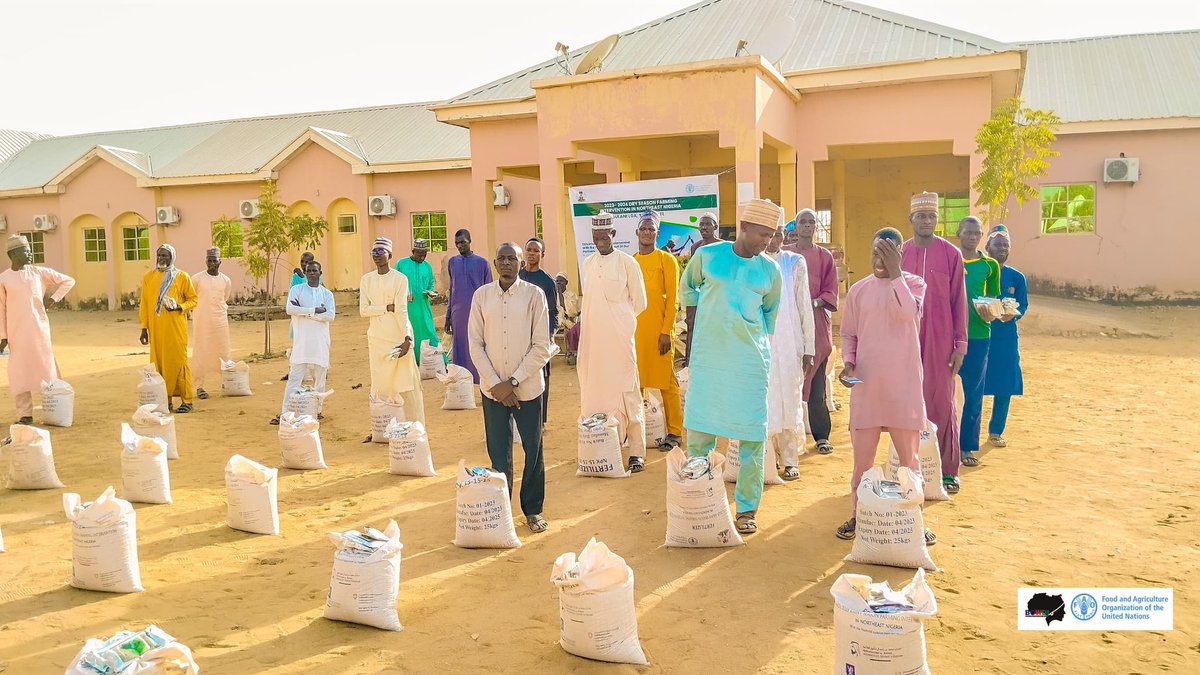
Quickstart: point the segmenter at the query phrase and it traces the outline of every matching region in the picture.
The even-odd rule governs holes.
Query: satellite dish
[[[797,36],[797,21],[791,16],[781,16],[776,21],[770,22],[757,38],[748,42],[748,51],[752,54],[760,55],[774,65],[778,63]]]
[[[600,70],[602,66],[604,59],[608,57],[621,37],[617,34],[613,34],[605,38],[599,42],[584,56],[575,69],[574,74],[578,75],[585,74]]]

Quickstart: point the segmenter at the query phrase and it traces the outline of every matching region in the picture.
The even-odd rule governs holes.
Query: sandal
[[[746,535],[752,534],[757,532],[758,528],[754,513],[743,513],[736,516],[735,527],[738,533]]]
[[[667,435],[662,441],[657,448],[663,452],[669,452],[677,448],[681,447],[682,440],[679,436],[673,435]]]
[[[362,442],[364,444],[374,443],[373,442],[373,432],[372,434],[368,434]]]
[[[959,493],[961,486],[958,477],[950,476],[943,476],[943,486],[947,493],[952,495]]]
[[[855,538],[856,530],[856,518],[851,518],[841,525],[836,531],[836,535],[839,539],[848,540],[852,540]]]
[[[975,457],[973,452],[962,452],[961,465],[969,467],[975,467],[979,465],[979,459]]]
[[[193,411],[193,406],[188,403],[183,403],[175,410],[175,414],[185,414],[189,413]]]
[[[642,457],[630,456],[628,464],[628,469],[630,473],[641,473],[644,469],[644,461]]]
[[[207,400],[209,397],[208,393],[202,389],[197,389],[197,398],[203,400]]]
[[[527,525],[532,533],[540,533],[546,531],[548,528],[548,522],[539,514],[536,514],[527,516]]]
[[[817,441],[816,445],[817,453],[821,455],[829,455],[833,453],[833,447],[827,439],[823,440]]]
[[[930,529],[926,528],[924,531],[924,537],[925,545],[928,547],[934,546],[937,542],[937,537]]]
[[[270,425],[279,426],[280,424],[280,418],[278,415],[271,419],[269,423]]]
[[[781,478],[786,481],[794,481],[800,478],[798,467],[794,466],[785,467]]]
[[[21,425],[32,425],[33,421],[33,418],[29,416],[25,416],[20,418],[17,423]]]
[[[1007,440],[1000,435],[994,434],[989,436],[988,440],[989,444],[995,447],[999,448],[1003,448],[1007,446]]]

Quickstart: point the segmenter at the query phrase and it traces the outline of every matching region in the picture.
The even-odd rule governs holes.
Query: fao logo
[[[685,185],[685,192],[688,194],[692,194],[694,193],[696,189],[694,185],[689,183]]]
[[[1082,593],[1075,596],[1070,605],[1072,613],[1076,619],[1083,621],[1091,620],[1096,614],[1098,609],[1098,604],[1096,600],[1092,595],[1086,593]]]

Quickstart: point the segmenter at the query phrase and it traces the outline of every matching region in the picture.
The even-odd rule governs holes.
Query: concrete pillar
[[[543,235],[546,241],[559,250],[559,259],[558,270],[567,276],[570,284],[577,292],[579,288],[579,272],[577,262],[577,248],[571,213],[571,202],[569,196],[569,188],[565,180],[565,159],[548,159],[543,157],[540,163],[540,192],[542,207]]]
[[[617,166],[620,178],[620,182],[631,182],[640,180],[641,171],[638,162],[632,158],[624,157],[617,159]]]
[[[739,204],[749,199],[756,198],[761,194],[761,170],[760,166],[761,146],[761,135],[755,129],[747,132],[739,132],[735,148],[735,200]]]
[[[846,192],[845,165],[844,160],[838,159],[832,161],[833,187],[833,194],[831,212],[831,243],[837,246],[842,246],[844,251],[846,247]]]
[[[117,244],[120,240],[114,222],[109,222],[105,229],[107,262],[106,266],[108,303],[110,311],[121,309],[117,279],[118,267],[122,262],[117,254]],[[81,261],[84,256],[82,249],[78,254]],[[150,255],[154,255],[153,249]]]
[[[815,208],[815,173],[814,162],[811,157],[799,157],[797,162],[794,166],[797,211],[801,208]]]
[[[980,198],[980,194],[974,187],[974,183],[978,176],[982,173],[984,156],[973,152],[969,157],[969,176],[968,178],[970,187],[969,192],[970,197],[971,213],[984,219],[985,229],[992,225],[1000,223],[987,223],[987,206],[976,206]]]
[[[780,174],[780,204],[785,212],[785,220],[792,220],[799,208],[797,204],[797,197],[796,160],[795,153],[790,150],[786,152],[781,151]]]

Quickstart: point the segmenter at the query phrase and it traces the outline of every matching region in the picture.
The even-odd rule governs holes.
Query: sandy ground
[[[294,673],[467,672],[498,668],[508,672],[600,672],[640,670],[579,660],[559,649],[557,596],[548,579],[554,558],[597,535],[634,568],[641,640],[652,664],[644,672],[829,673],[833,660],[831,584],[844,571],[904,582],[912,571],[843,563],[850,546],[832,535],[847,514],[850,462],[844,410],[835,417],[835,455],[804,457],[800,482],[767,488],[760,515],[761,531],[739,549],[665,549],[664,458],[653,452],[645,473],[623,481],[574,476],[577,382],[573,369],[556,359],[546,448],[549,533],[532,536],[517,517],[523,548],[504,552],[463,550],[453,547],[455,463],[485,464],[480,411],[441,412],[442,385],[425,382],[437,478],[389,476],[385,446],[359,444],[367,425],[364,322],[347,311],[334,325],[333,395],[322,432],[329,471],[280,471],[281,537],[253,536],[226,528],[223,465],[234,452],[273,466],[279,457],[275,428],[265,423],[279,406],[283,360],[253,365],[254,397],[210,400],[178,420],[181,459],[170,465],[175,505],[137,507],[143,594],[113,595],[69,588],[70,540],[59,491],[0,491],[0,522],[8,552],[0,555],[0,672],[60,673],[86,638],[156,623],[192,647],[205,673]],[[1200,672],[1200,598],[1195,405],[1200,399],[1197,310],[1123,310],[1035,298],[1025,329],[1026,398],[1014,402],[1007,449],[985,452],[981,468],[964,470],[964,490],[953,501],[930,506],[925,517],[941,539],[931,553],[944,571],[930,576],[941,610],[927,625],[929,659],[934,673]],[[110,483],[119,487],[118,425],[135,408],[135,369],[147,360],[130,314],[58,313],[52,316],[60,361],[77,394],[75,428],[52,431],[58,472],[70,490],[92,499]],[[405,631],[393,633],[321,619],[333,552],[325,532],[385,523],[396,518],[405,544],[399,614]],[[1175,631],[1166,633],[1021,633],[1016,630],[1016,591],[1019,586],[1175,587]],[[237,323],[232,330],[236,356],[261,350],[261,324]],[[12,414],[6,386],[0,396],[0,418]]]

